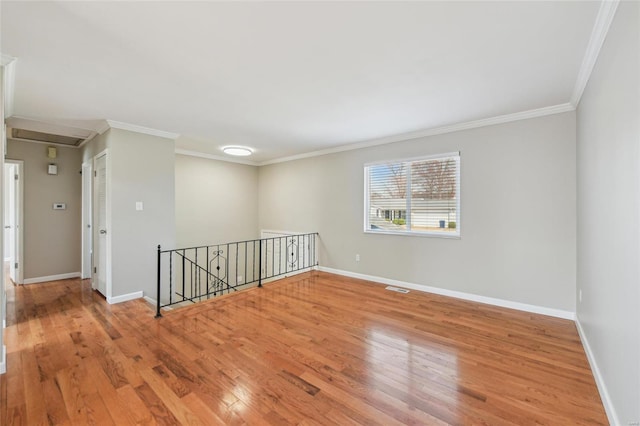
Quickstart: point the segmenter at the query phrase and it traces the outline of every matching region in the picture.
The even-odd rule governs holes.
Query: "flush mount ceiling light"
[[[245,147],[233,146],[226,146],[228,147],[223,147],[223,152],[226,154],[236,156],[247,156],[251,155],[253,151],[250,149]]]

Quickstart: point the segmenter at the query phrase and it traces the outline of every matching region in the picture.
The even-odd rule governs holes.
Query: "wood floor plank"
[[[29,424],[38,425],[44,425],[48,424],[45,397],[40,381],[40,375],[37,366],[37,360],[33,350],[24,350],[22,353],[22,361],[23,375],[25,394],[25,401],[27,413],[27,419]]]
[[[165,313],[163,318],[155,319],[153,308],[141,299],[111,306],[92,289],[88,280],[71,279],[29,286],[7,286],[7,374],[0,377],[0,424],[5,425],[61,424],[150,425],[203,424],[207,425],[286,424],[309,425],[419,425],[608,424],[592,373],[574,323],[570,321],[413,291],[407,294],[388,292],[380,284],[314,271]]]

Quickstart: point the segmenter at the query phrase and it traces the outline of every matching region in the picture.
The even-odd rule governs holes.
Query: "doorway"
[[[19,160],[12,160],[6,159],[4,167],[5,178],[4,183],[4,245],[5,261],[8,265],[10,279],[16,284],[23,284],[23,184],[23,161]]]

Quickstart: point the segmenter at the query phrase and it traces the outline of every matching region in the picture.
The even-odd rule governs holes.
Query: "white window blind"
[[[365,232],[405,233],[456,237],[460,235],[460,157],[458,152],[434,156],[365,165]]]

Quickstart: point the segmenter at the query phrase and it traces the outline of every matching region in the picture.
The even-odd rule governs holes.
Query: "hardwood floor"
[[[87,281],[71,280],[9,288],[6,338],[9,372],[0,378],[1,425],[77,424],[265,424],[388,425],[411,424],[607,424],[606,416],[573,322],[417,292],[402,294],[386,291],[382,285],[319,272],[310,272],[201,304],[168,312],[160,319],[153,319],[153,309],[141,299],[111,306],[91,290]]]

